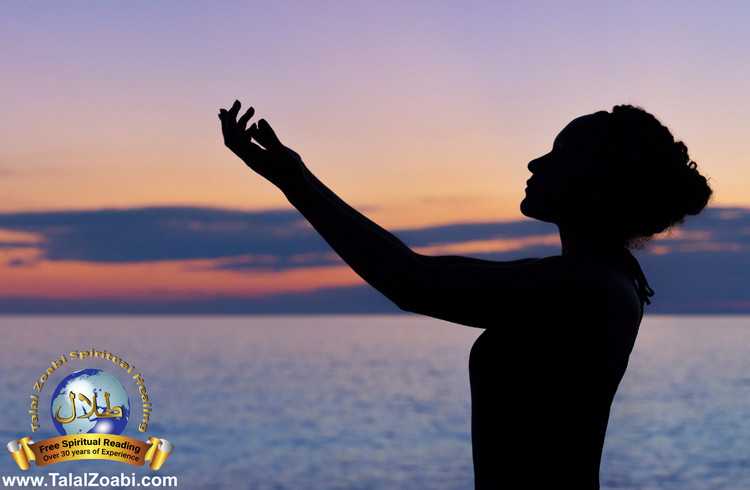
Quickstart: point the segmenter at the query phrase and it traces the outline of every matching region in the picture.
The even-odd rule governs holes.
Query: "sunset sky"
[[[0,49],[3,116],[0,120],[0,297],[7,299],[190,299],[226,295],[239,298],[362,284],[355,274],[331,259],[323,242],[281,255],[252,241],[232,249],[242,231],[262,233],[246,220],[278,215],[294,224],[297,217],[280,192],[246,168],[221,142],[217,110],[239,99],[271,123],[284,143],[300,153],[309,168],[341,197],[383,226],[405,233],[452,224],[465,226],[521,220],[518,208],[528,174],[526,163],[549,150],[556,134],[573,118],[622,103],[638,104],[654,114],[684,142],[715,190],[712,207],[750,207],[750,158],[746,149],[750,101],[748,60],[750,5],[746,2],[220,2],[143,2],[4,3],[0,9]],[[554,229],[540,229],[526,235],[481,234],[413,243],[429,253],[499,253],[555,244]],[[225,210],[231,215],[194,220],[178,211],[180,226],[195,230],[195,222],[237,231],[208,251],[175,238],[158,253],[162,231],[176,221],[164,211],[184,207],[199,210]],[[132,221],[140,208],[153,208],[155,221]],[[144,241],[151,243],[148,255],[129,252]],[[108,257],[99,251],[126,246],[131,248]],[[291,260],[296,266],[279,266],[279,260]]]

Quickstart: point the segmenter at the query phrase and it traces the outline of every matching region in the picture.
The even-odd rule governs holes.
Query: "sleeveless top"
[[[627,361],[637,332],[610,332],[595,320],[580,322],[572,320],[581,300],[576,291],[562,291],[559,303],[542,305],[526,318],[521,317],[513,323],[485,329],[472,346],[469,362],[472,408],[471,426],[475,484],[475,490],[492,490],[502,488],[575,488],[579,490],[599,490],[599,468],[611,403],[627,365]],[[641,303],[641,315],[654,294],[636,258],[624,248],[613,263],[631,277]],[[605,307],[592,302],[588,303],[590,308]],[[571,304],[564,312],[559,309]]]

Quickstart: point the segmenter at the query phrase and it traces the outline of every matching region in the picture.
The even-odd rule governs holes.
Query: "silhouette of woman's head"
[[[670,131],[651,114],[641,108],[628,105],[616,105],[611,112],[601,111],[576,118],[559,133],[550,152],[530,162],[528,168],[532,174],[520,209],[524,215],[570,228],[591,231],[608,240],[630,246],[643,242],[653,235],[681,222],[688,215],[696,215],[706,206],[712,193],[706,178],[698,172],[696,163],[690,159],[686,145],[680,141],[676,141]]]

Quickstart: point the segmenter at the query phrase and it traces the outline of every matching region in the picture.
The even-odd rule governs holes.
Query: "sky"
[[[0,8],[0,91],[3,103],[0,130],[0,298],[7,301],[154,301],[192,301],[225,295],[241,299],[359,287],[363,282],[344,265],[319,258],[330,252],[322,242],[259,245],[241,234],[270,218],[293,224],[298,216],[279,191],[251,171],[222,145],[217,111],[238,99],[272,124],[282,141],[302,155],[307,166],[342,198],[385,227],[403,234],[455,224],[439,243],[413,241],[429,253],[505,254],[509,249],[520,255],[556,245],[553,228],[508,238],[503,223],[524,223],[519,211],[530,160],[549,151],[556,134],[573,118],[626,102],[650,110],[682,140],[716,192],[711,206],[736,210],[750,206],[750,161],[745,146],[750,94],[747,90],[750,3],[734,2],[133,2],[4,3]],[[170,227],[183,229],[206,221],[239,230],[205,249],[177,238],[167,244]],[[491,228],[467,238],[455,230],[481,225]],[[117,251],[112,257],[99,256],[105,247]],[[285,267],[288,259],[304,266]],[[299,250],[279,253],[279,246]],[[132,251],[150,249],[144,257]]]

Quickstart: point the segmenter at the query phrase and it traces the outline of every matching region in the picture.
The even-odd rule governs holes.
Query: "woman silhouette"
[[[628,362],[646,304],[653,292],[630,248],[705,208],[712,191],[681,143],[652,115],[638,107],[623,105],[573,119],[558,135],[550,152],[528,163],[531,176],[520,208],[524,215],[558,225],[562,255],[500,262],[459,256],[429,256],[416,253],[394,236],[343,202],[309,171],[298,154],[281,143],[265,119],[245,129],[255,110],[251,107],[238,119],[240,101],[219,112],[225,144],[251,168],[276,186],[356,273],[403,310],[483,329],[471,349],[469,366],[472,407],[472,434],[475,488],[484,490],[504,488],[535,489],[598,489],[600,460],[612,401]]]

